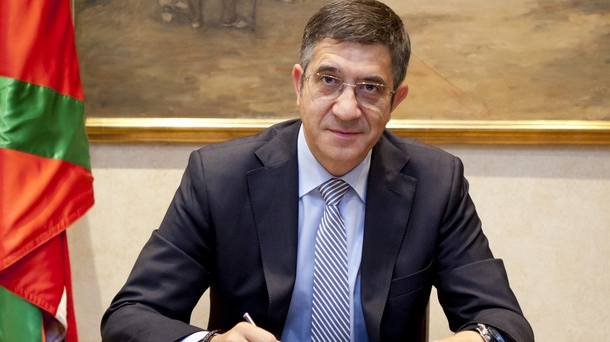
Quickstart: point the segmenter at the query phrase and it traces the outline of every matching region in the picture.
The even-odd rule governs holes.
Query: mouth
[[[332,129],[332,128],[328,130],[333,133],[335,135],[341,138],[347,139],[352,138],[358,135],[360,133],[357,131],[341,129]]]

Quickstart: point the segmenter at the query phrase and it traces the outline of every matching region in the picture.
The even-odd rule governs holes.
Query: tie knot
[[[348,183],[339,178],[332,178],[320,185],[319,189],[327,205],[338,205],[350,186]]]

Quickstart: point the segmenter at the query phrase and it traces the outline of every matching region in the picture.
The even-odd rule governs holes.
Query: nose
[[[334,115],[344,121],[348,121],[353,120],[358,118],[362,115],[360,107],[356,97],[356,91],[355,87],[349,85],[345,85],[343,90],[339,96],[336,99],[332,109]]]

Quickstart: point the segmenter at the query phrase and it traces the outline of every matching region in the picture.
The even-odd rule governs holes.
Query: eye
[[[318,77],[319,80],[322,84],[330,86],[335,86],[343,83],[342,82],[337,78],[333,76],[324,74],[319,74]]]
[[[383,89],[383,85],[372,83],[360,82],[362,83],[358,83],[358,85],[359,91],[370,95],[373,95],[382,93]]]

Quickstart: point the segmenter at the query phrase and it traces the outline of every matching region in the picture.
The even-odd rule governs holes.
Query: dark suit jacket
[[[205,290],[210,286],[211,306],[209,329],[229,329],[242,320],[243,312],[249,312],[257,324],[280,337],[290,302],[296,271],[298,211],[298,172],[296,143],[300,120],[293,120],[276,125],[258,135],[207,146],[192,153],[181,184],[159,229],[155,231],[141,253],[126,284],[116,297],[102,320],[103,341],[173,341],[200,329],[187,324],[192,310]],[[452,331],[474,322],[496,326],[516,341],[533,341],[533,334],[510,288],[502,261],[493,257],[468,191],[460,159],[436,148],[396,136],[386,131],[373,150],[368,184],[361,269],[361,297],[368,335],[371,341],[417,341],[432,285],[436,287]]]

